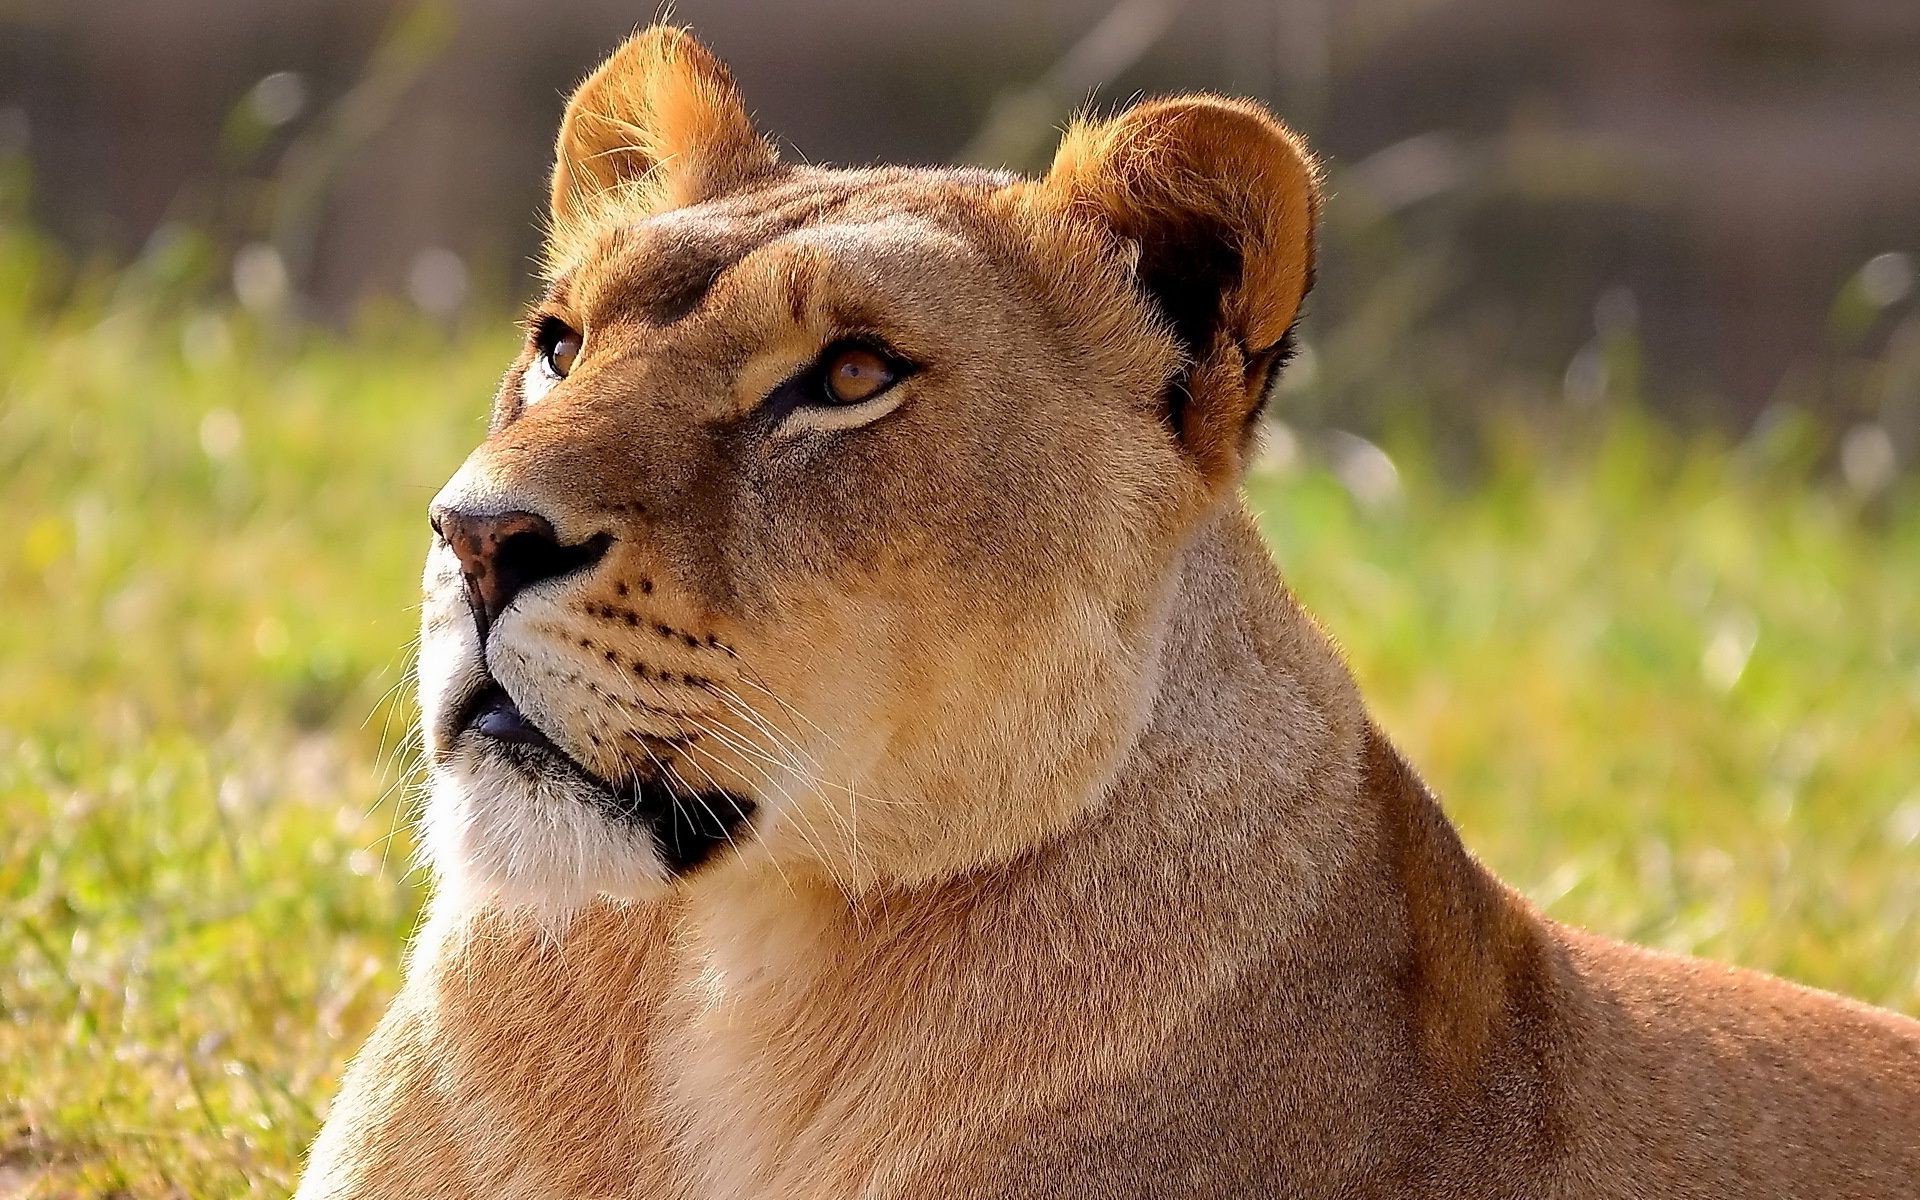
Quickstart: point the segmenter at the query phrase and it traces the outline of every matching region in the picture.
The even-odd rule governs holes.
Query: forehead
[[[782,280],[797,306],[824,269],[873,270],[896,274],[939,261],[950,263],[979,249],[985,199],[1011,182],[1012,176],[981,171],[832,171],[808,169],[782,184],[662,213],[609,222],[555,278],[553,297],[590,318],[638,320],[653,325],[670,324],[698,308],[720,279],[756,253],[776,244],[793,254],[781,256],[789,274]]]

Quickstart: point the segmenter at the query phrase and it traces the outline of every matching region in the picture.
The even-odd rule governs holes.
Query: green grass
[[[244,320],[162,285],[106,279],[56,299],[35,243],[0,234],[0,513],[0,816],[0,1195],[218,1196],[285,1193],[341,1065],[387,1000],[422,892],[401,813],[406,669],[426,500],[468,449],[512,336],[504,319],[473,335],[444,335],[399,314],[369,317],[349,336],[293,332]],[[1390,438],[1401,490],[1365,505],[1321,465],[1258,475],[1250,489],[1290,580],[1344,644],[1383,721],[1441,791],[1474,847],[1557,916],[1651,943],[1750,964],[1915,1012],[1920,998],[1920,516],[1911,502],[1863,507],[1773,445],[1684,440],[1627,415],[1548,439],[1518,423],[1493,434],[1473,487],[1443,483],[1414,432]]]

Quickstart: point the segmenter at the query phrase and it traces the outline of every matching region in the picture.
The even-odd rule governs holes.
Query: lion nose
[[[436,506],[430,513],[431,526],[452,548],[461,566],[468,601],[483,641],[490,625],[521,591],[532,585],[589,567],[603,555],[612,538],[603,533],[570,546],[562,544],[550,521],[535,513],[520,510],[498,514],[483,514]]]

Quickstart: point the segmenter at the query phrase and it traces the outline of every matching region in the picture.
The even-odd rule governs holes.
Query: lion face
[[[559,141],[548,286],[495,402],[488,436],[435,501],[420,664],[432,778],[426,827],[436,866],[453,887],[551,908],[733,870],[813,871],[848,889],[925,880],[1019,854],[1087,809],[1144,719],[1157,666],[1155,648],[1183,536],[1232,487],[1249,424],[1304,293],[1314,178],[1295,141],[1257,110],[1213,100],[1172,101],[1073,132],[1045,182],[975,171],[834,171],[782,165],[756,134],[719,63],[678,31],[648,30],[620,50],[573,96]],[[1264,149],[1272,161],[1236,164],[1275,211],[1204,178],[1224,130]]]

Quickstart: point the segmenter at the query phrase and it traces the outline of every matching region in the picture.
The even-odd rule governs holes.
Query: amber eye
[[[839,349],[828,356],[824,378],[828,402],[849,406],[871,399],[898,381],[898,373],[881,355],[867,348],[854,346]]]
[[[580,333],[554,321],[548,330],[542,331],[540,361],[548,373],[558,380],[568,376],[581,349],[582,339]]]

